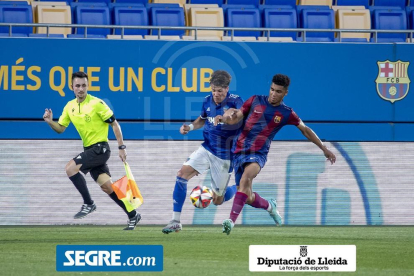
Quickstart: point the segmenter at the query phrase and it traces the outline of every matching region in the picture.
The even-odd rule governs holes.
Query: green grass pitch
[[[296,273],[268,272],[249,272],[248,262],[249,254],[249,245],[357,245],[357,273],[323,272],[319,273],[299,272],[299,275],[388,275],[414,275],[414,226],[366,226],[326,227],[322,226],[306,227],[285,226],[281,227],[261,226],[244,226],[236,225],[229,237],[221,232],[221,226],[184,226],[183,231],[166,235],[161,232],[162,226],[139,226],[133,231],[122,231],[122,226],[0,226],[0,275],[8,276],[51,275],[143,275],[154,274],[158,275],[197,276],[220,275],[230,276],[255,275],[291,275]],[[57,272],[55,263],[56,245],[164,245],[164,272],[125,272],[121,273],[109,272]]]

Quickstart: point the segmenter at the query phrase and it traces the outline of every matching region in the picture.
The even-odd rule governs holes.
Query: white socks
[[[181,212],[173,212],[173,220],[180,222],[181,214]]]

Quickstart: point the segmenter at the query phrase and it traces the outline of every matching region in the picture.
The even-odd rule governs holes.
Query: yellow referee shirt
[[[63,126],[68,127],[71,121],[72,122],[80,135],[83,142],[83,146],[87,147],[99,142],[108,142],[108,132],[109,124],[105,122],[108,119],[113,115],[113,111],[109,108],[103,100],[88,94],[82,103],[78,103],[76,99],[69,101],[64,108],[62,114],[59,119],[58,123]]]

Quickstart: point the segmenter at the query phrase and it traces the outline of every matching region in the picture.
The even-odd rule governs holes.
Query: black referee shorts
[[[108,142],[100,142],[95,144],[88,147],[84,148],[84,152],[81,153],[74,158],[73,159],[77,165],[81,164],[80,170],[85,174],[89,172],[91,176],[94,180],[96,182],[100,174],[105,173],[111,176],[109,169],[106,163],[110,157],[111,151]]]

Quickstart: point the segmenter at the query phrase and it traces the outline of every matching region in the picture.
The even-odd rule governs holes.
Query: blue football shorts
[[[233,161],[235,175],[236,185],[239,186],[242,175],[243,175],[245,166],[249,163],[256,163],[260,166],[261,170],[264,166],[267,160],[266,156],[261,155],[263,154],[248,153],[250,154],[242,153],[237,153],[239,154],[235,154]]]

